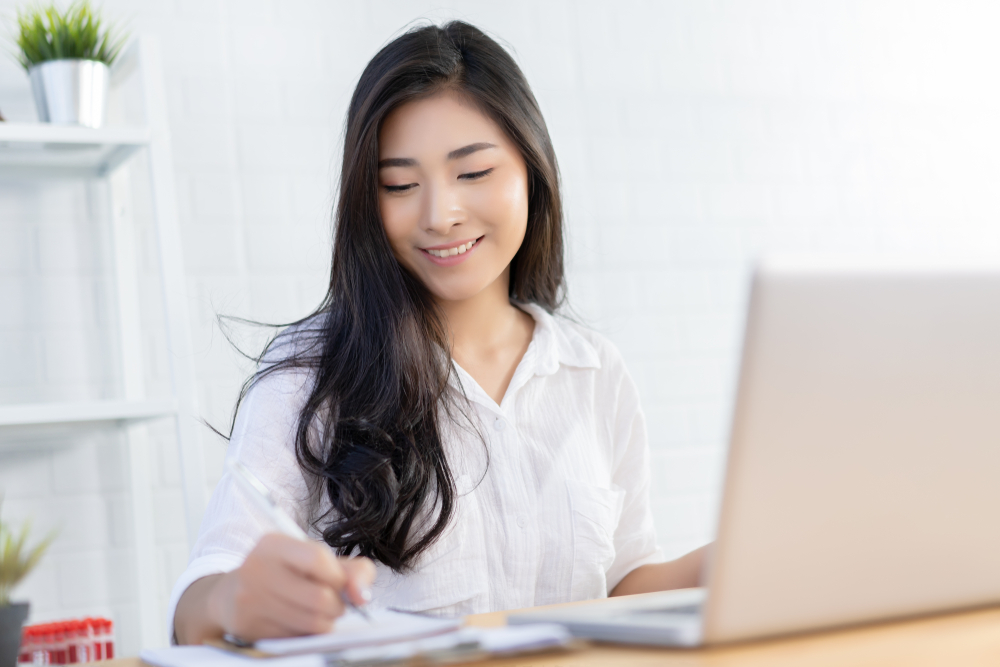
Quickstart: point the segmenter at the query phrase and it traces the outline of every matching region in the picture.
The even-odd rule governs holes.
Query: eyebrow
[[[496,147],[495,145],[485,142],[471,144],[466,146],[452,151],[447,155],[447,159],[450,160],[465,157],[473,153],[478,151]]]
[[[479,142],[456,149],[448,153],[447,159],[452,160],[462,158],[478,151],[497,147],[495,145],[487,142]],[[418,165],[418,161],[413,158],[388,158],[378,161],[378,169],[390,167],[412,167]]]

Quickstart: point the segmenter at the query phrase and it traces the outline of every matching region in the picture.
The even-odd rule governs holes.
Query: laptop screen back
[[[1000,602],[1000,270],[843,269],[771,264],[758,269],[752,288],[718,537],[709,571],[704,640],[710,643]]]

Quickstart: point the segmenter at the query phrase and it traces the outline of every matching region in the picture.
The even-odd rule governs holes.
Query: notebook
[[[491,657],[550,650],[571,649],[580,646],[563,626],[549,624],[488,628],[462,627],[461,619],[440,619],[397,612],[371,611],[372,622],[351,611],[337,621],[335,632],[319,635],[258,641],[250,652],[232,647],[228,650],[215,646],[182,646],[141,651],[140,657],[143,662],[154,667],[257,667],[263,657],[268,667],[351,667],[355,666],[425,664],[471,662]]]
[[[387,610],[370,610],[371,621],[350,610],[337,620],[333,633],[289,638],[260,640],[255,643],[254,648],[264,653],[276,656],[313,653],[329,653],[357,647],[385,644],[428,637],[454,631],[462,625],[461,619],[444,619]]]

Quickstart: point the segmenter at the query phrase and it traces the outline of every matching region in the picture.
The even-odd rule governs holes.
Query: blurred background
[[[201,415],[225,430],[240,386],[251,369],[219,332],[217,314],[281,323],[309,314],[326,290],[334,195],[345,110],[360,71],[380,47],[417,20],[465,19],[486,30],[509,48],[527,75],[549,124],[563,178],[569,248],[569,302],[576,316],[618,344],[641,391],[653,455],[653,502],[660,541],[673,557],[711,540],[736,375],[750,267],[762,253],[1000,255],[1000,6],[993,2],[763,0],[419,2],[304,0],[110,0],[100,4],[106,17],[158,40],[163,61]],[[99,394],[101,337],[83,343],[66,337],[64,327],[83,320],[98,328],[110,311],[101,296],[107,251],[80,230],[95,223],[95,205],[77,185],[13,183],[0,184],[0,394],[7,403],[27,400],[24,387],[44,398]],[[116,618],[123,655],[139,650],[127,485],[120,438],[93,433],[68,445],[0,452],[0,479],[6,519],[32,517],[39,528],[60,527],[59,541],[17,596],[32,600],[32,621],[100,613]],[[153,499],[157,553],[155,588],[163,603],[187,559],[179,464],[171,436],[153,427]],[[35,121],[28,77],[12,58],[0,59],[0,110],[8,121]],[[226,443],[204,427],[199,430],[208,493],[220,474]],[[40,283],[50,318],[29,318],[21,283]],[[150,351],[149,370],[166,383],[166,366]],[[0,12],[10,20],[21,3],[0,0]],[[237,330],[235,337],[253,347],[261,334]]]

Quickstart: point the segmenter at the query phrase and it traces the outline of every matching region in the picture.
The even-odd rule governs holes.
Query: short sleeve
[[[650,498],[650,455],[645,420],[640,404],[636,386],[619,358],[621,377],[618,394],[617,412],[614,427],[614,453],[612,483],[625,492],[622,511],[614,536],[615,558],[606,575],[609,594],[628,573],[643,565],[664,562],[666,558],[658,546]]]
[[[283,370],[260,376],[247,393],[239,409],[225,460],[237,459],[267,486],[279,506],[306,531],[309,519],[309,489],[296,459],[295,436],[299,414],[307,398],[311,384],[309,372],[297,370]],[[174,616],[179,599],[192,583],[206,576],[230,571],[238,568],[263,535],[274,530],[269,521],[245,496],[226,470],[223,474],[210,499],[187,567],[175,584],[171,594],[167,614],[168,636],[174,637]]]

